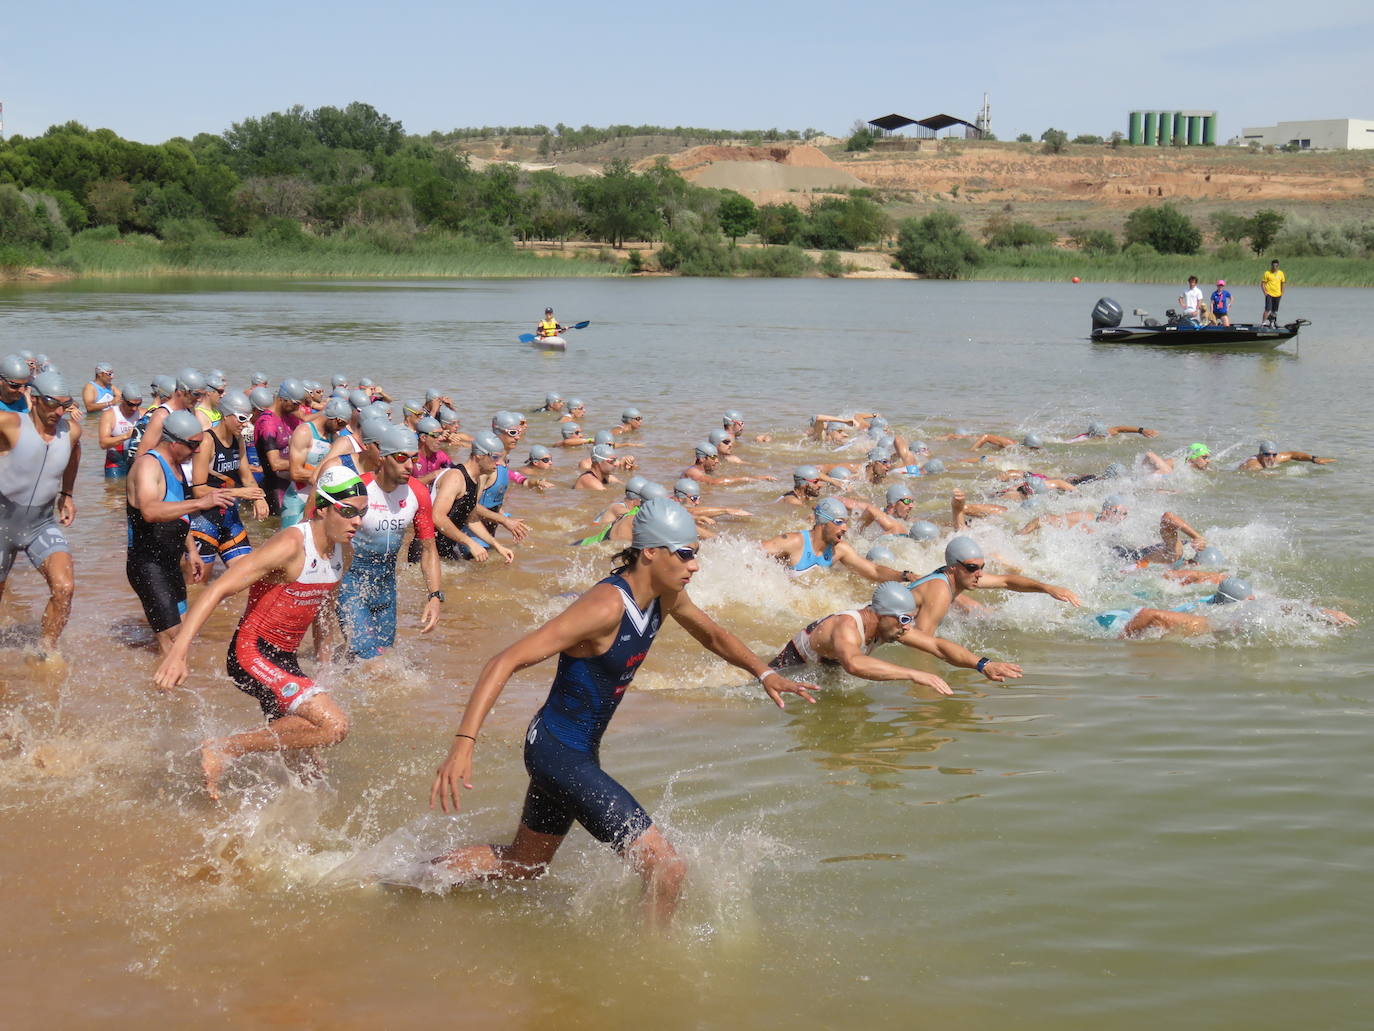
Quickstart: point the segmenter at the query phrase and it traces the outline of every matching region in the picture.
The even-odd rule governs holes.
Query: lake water
[[[692,866],[673,931],[647,936],[637,920],[638,879],[577,828],[542,882],[439,893],[376,886],[376,876],[414,881],[419,862],[454,843],[509,839],[523,794],[522,729],[547,690],[551,664],[517,675],[487,724],[461,816],[427,813],[427,790],[482,662],[605,574],[607,553],[566,547],[611,497],[569,490],[571,458],[561,456],[557,490],[514,491],[509,507],[535,528],[513,566],[447,566],[440,630],[414,633],[424,591],[412,569],[401,574],[402,643],[375,676],[347,675],[334,687],[354,730],[329,756],[324,787],[302,787],[275,757],[245,758],[230,772],[222,805],[207,802],[198,779],[198,741],[254,725],[258,708],[223,676],[224,649],[243,602],[216,613],[195,649],[188,690],[158,696],[140,610],[124,579],[122,492],[102,481],[92,419],[72,532],[79,588],[60,670],[25,659],[44,597],[41,578],[20,558],[0,607],[0,899],[6,930],[0,969],[8,1027],[256,1026],[405,1027],[763,1026],[1084,1029],[1364,1027],[1373,1006],[1369,741],[1374,722],[1371,581],[1371,291],[1293,289],[1283,314],[1312,319],[1299,348],[1234,355],[1091,345],[1087,314],[1099,293],[1160,313],[1176,292],[1164,287],[859,281],[643,280],[606,282],[162,283],[0,289],[0,349],[46,351],[75,381],[102,359],[139,383],[187,364],[273,376],[371,375],[399,400],[437,384],[453,396],[471,429],[498,408],[535,409],[549,389],[586,400],[588,430],[612,426],[629,403],[646,412],[640,468],[669,485],[726,407],[775,439],[742,449],[754,469],[784,477],[801,462],[838,459],[802,438],[811,412],[881,411],[912,439],[968,428],[1047,437],[1037,468],[1075,474],[1204,441],[1228,469],[1268,436],[1285,448],[1337,456],[1332,466],[1130,479],[1127,539],[1146,544],[1166,508],[1198,527],[1265,596],[1204,639],[1118,642],[1089,613],[1202,593],[1123,573],[1099,536],[1063,530],[1015,538],[1028,512],[978,526],[985,549],[1084,598],[1077,612],[1040,595],[992,595],[987,616],[949,618],[944,635],[1026,667],[1025,679],[1000,686],[893,646],[880,655],[943,674],[954,697],[823,673],[821,702],[772,709],[754,684],[670,627],[660,638],[605,740],[603,762],[647,806]],[[760,557],[752,542],[808,522],[769,484],[707,490],[755,513],[704,546],[693,598],[767,657],[810,619],[865,601],[867,584],[844,572],[800,584]],[[946,514],[952,488],[980,497],[1012,457],[913,482],[922,514]],[[592,325],[555,356],[516,344],[546,303]],[[1066,444],[1090,419],[1159,428],[1159,438]],[[903,563],[924,571],[939,564],[936,549],[902,542]],[[1095,507],[1107,490],[1096,484],[1047,510]],[[1315,606],[1343,608],[1366,626],[1337,632]],[[548,416],[530,415],[530,442],[556,439]],[[966,454],[955,440],[931,446],[946,461]]]

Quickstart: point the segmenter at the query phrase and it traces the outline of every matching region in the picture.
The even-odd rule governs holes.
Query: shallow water
[[[448,818],[424,810],[430,782],[481,662],[604,573],[606,553],[565,546],[612,496],[567,492],[569,457],[549,495],[516,490],[509,506],[536,529],[514,566],[447,566],[445,618],[432,636],[414,634],[423,589],[411,569],[402,574],[403,643],[378,675],[334,685],[354,727],[318,785],[303,784],[276,758],[245,759],[230,772],[222,806],[203,799],[195,756],[201,737],[252,726],[257,708],[223,677],[223,651],[242,602],[216,613],[194,652],[191,687],[165,699],[150,688],[154,659],[123,572],[122,496],[101,481],[92,420],[72,535],[80,584],[62,668],[34,667],[28,656],[44,594],[21,557],[0,606],[0,885],[7,930],[0,969],[9,1026],[203,1024],[603,1026],[641,1017],[669,1027],[757,1024],[1061,1028],[1363,1026],[1371,1003],[1367,741],[1373,656],[1366,628],[1335,632],[1315,612],[1331,605],[1369,623],[1371,473],[1369,291],[1294,289],[1284,313],[1313,319],[1299,346],[1265,354],[1174,353],[1087,343],[1087,312],[1099,292],[1158,311],[1173,302],[1166,288],[1009,284],[648,280],[627,282],[165,283],[0,290],[2,344],[46,352],[75,378],[103,358],[139,382],[188,362],[246,375],[373,376],[399,400],[437,383],[453,394],[471,428],[496,408],[534,409],[551,388],[587,401],[587,429],[609,427],[628,403],[647,413],[640,466],[668,484],[729,406],[775,440],[743,449],[753,469],[785,477],[801,461],[838,460],[801,438],[811,412],[880,410],[913,439],[965,428],[1048,437],[1036,467],[1078,473],[1203,441],[1234,465],[1262,438],[1340,459],[1332,467],[1286,466],[1273,475],[1133,476],[1123,540],[1144,544],[1166,507],[1198,527],[1268,597],[1200,640],[1117,642],[1089,613],[1200,594],[1122,572],[1101,538],[1066,530],[1014,537],[1027,512],[977,530],[989,552],[1083,596],[1082,612],[1037,595],[992,597],[989,614],[946,621],[945,635],[1025,666],[1026,678],[1002,686],[891,647],[882,656],[942,673],[954,697],[824,673],[822,701],[770,709],[752,682],[670,629],[662,635],[606,739],[604,762],[644,802],[692,866],[675,930],[647,938],[637,923],[638,880],[578,829],[541,883],[441,893],[422,860],[455,843],[508,837],[524,790],[521,731],[547,689],[550,666],[518,675],[486,726],[464,813]],[[768,484],[707,491],[756,513],[706,545],[692,597],[767,657],[807,620],[863,601],[864,583],[843,573],[800,584],[758,557],[750,542],[805,522]],[[938,518],[956,486],[978,500],[1010,457],[914,483],[922,513]],[[514,343],[545,303],[593,324],[556,357]],[[1158,439],[1062,444],[1092,419],[1160,428]],[[899,541],[899,556],[921,571],[938,563],[933,549]],[[1094,506],[1108,490],[1093,484],[1080,503],[1049,502],[1048,511]],[[531,415],[531,442],[552,442],[547,416]],[[964,444],[931,444],[948,461]]]

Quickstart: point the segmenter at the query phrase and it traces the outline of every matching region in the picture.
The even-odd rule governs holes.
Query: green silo
[[[1189,115],[1187,118],[1187,146],[1198,146],[1201,142],[1202,120],[1202,116],[1194,115]]]
[[[1186,132],[1186,119],[1182,112],[1177,111],[1172,113],[1172,126],[1168,141],[1171,145],[1175,139],[1184,139]]]
[[[1203,145],[1214,146],[1216,143],[1216,114],[1212,113],[1203,117]]]
[[[1135,145],[1141,145],[1144,139],[1144,135],[1142,123],[1142,112],[1138,111],[1132,111],[1129,115],[1129,127],[1128,136],[1130,144]]]
[[[1153,146],[1157,145],[1158,123],[1158,116],[1157,112],[1151,111],[1144,112],[1144,144],[1148,146]]]

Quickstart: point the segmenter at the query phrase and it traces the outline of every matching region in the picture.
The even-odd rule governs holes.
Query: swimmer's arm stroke
[[[901,644],[932,655],[955,667],[977,670],[980,658],[963,646],[943,638],[921,631],[913,625],[897,640]],[[1022,667],[1013,662],[985,662],[981,672],[987,679],[997,682],[1022,677]]]
[[[660,598],[660,606],[680,624],[693,638],[710,651],[731,664],[761,679],[762,688],[779,709],[785,708],[783,693],[795,693],[814,705],[815,699],[810,692],[820,690],[816,685],[792,680],[775,672],[735,635],[718,624],[692,601],[684,590],[674,595],[665,595]]]
[[[598,584],[547,623],[489,659],[484,666],[470,696],[448,755],[436,772],[430,796],[430,808],[437,806],[445,813],[460,811],[459,786],[472,791],[471,770],[476,740],[484,722],[512,675],[581,644],[597,642],[618,630],[624,609],[623,598],[614,586]]]
[[[915,684],[929,687],[943,695],[952,695],[952,688],[939,676],[879,659],[865,653],[862,646],[863,642],[856,626],[846,618],[832,633],[832,647],[843,669],[849,674],[871,681],[909,681]]]
[[[1044,593],[1060,601],[1076,607],[1081,606],[1081,601],[1075,593],[1065,588],[1043,583],[1024,576],[1007,574],[989,574],[985,573],[977,585],[978,589],[1008,590],[1020,593]]]
[[[304,548],[302,538],[296,533],[280,532],[227,567],[223,574],[202,591],[183,617],[176,639],[155,672],[154,680],[157,688],[168,690],[182,684],[188,675],[187,658],[193,640],[216,607],[223,601],[243,591],[257,581],[280,569],[289,572],[293,561],[298,559],[303,566]]]

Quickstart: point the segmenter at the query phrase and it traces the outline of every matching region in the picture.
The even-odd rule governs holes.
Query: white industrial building
[[[1374,120],[1344,119],[1315,120],[1279,122],[1276,126],[1244,128],[1238,142],[1245,144],[1255,141],[1262,145],[1286,146],[1291,145],[1301,150],[1316,149],[1374,149]]]

